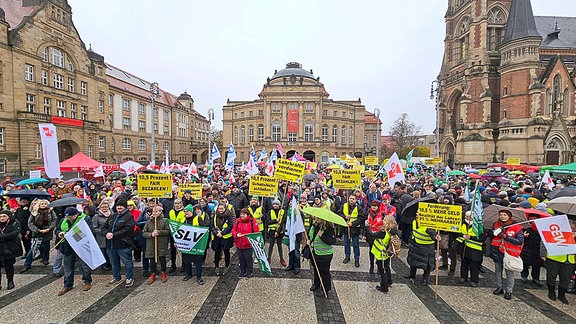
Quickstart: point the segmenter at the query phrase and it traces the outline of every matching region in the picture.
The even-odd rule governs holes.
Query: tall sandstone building
[[[208,148],[206,144],[209,134],[209,121],[196,111],[192,97],[186,92],[178,96],[157,88],[157,84],[149,82],[131,73],[120,69],[105,62],[104,57],[86,47],[73,23],[71,8],[66,0],[0,0],[0,174],[23,174],[35,167],[44,165],[38,123],[51,123],[56,124],[60,161],[80,152],[104,163],[115,164],[132,159],[143,164],[151,159],[151,133],[155,131],[156,164],[163,162],[165,151],[169,151],[172,160],[181,163],[206,161]],[[156,91],[154,110],[151,101],[151,87]],[[98,2],[91,2],[95,7]]]
[[[460,164],[504,162],[509,158],[519,158],[523,164],[562,164],[574,161],[574,152],[576,145],[576,110],[575,100],[576,60],[576,17],[560,17],[534,16],[530,0],[449,0],[445,17],[446,25],[445,50],[441,70],[438,79],[440,83],[439,117],[437,130],[440,134],[440,153],[444,160]]]

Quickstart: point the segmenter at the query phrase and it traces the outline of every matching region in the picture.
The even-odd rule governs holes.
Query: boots
[[[371,264],[370,267],[369,272],[370,274],[374,274],[374,264]]]
[[[162,272],[161,275],[161,279],[162,283],[166,283],[167,281],[167,277],[166,272]]]
[[[14,278],[13,274],[8,276],[7,277],[7,290],[11,290],[11,289],[15,288],[14,282],[13,280],[13,276]]]
[[[564,304],[568,305],[569,303],[567,299],[566,298],[565,294],[567,290],[565,288],[559,287],[558,292],[558,300],[562,302]],[[8,289],[10,289],[9,287]]]
[[[557,301],[556,300],[555,286],[549,285],[548,286],[548,298],[553,301]]]
[[[156,275],[155,273],[152,273],[150,276],[148,281],[147,284],[150,285],[154,283]]]

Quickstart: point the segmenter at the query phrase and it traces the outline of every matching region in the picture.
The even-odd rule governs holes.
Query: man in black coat
[[[109,256],[113,272],[113,277],[108,284],[114,284],[121,281],[121,276],[120,259],[125,266],[126,276],[125,288],[133,287],[133,266],[132,257],[133,239],[135,235],[134,230],[135,223],[134,218],[127,208],[127,200],[121,199],[115,202],[116,212],[108,218],[102,230],[106,232],[107,246],[107,252]]]
[[[234,184],[231,184],[230,186],[232,190],[228,196],[227,198],[229,203],[233,206],[235,213],[235,215],[239,216],[240,214],[240,210],[244,208],[248,207],[248,201],[245,195],[243,194],[238,186]]]

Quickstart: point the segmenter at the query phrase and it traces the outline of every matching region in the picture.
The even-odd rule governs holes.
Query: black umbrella
[[[482,174],[482,177],[488,178],[489,177],[501,177],[502,175],[502,174],[498,172],[494,172],[492,171],[490,172],[489,172]]]
[[[67,197],[56,200],[49,204],[49,207],[57,207],[70,206],[74,206],[78,204],[87,204],[90,202],[89,201],[83,198],[73,197]]]
[[[418,210],[418,206],[420,202],[426,203],[427,202],[435,202],[436,200],[435,198],[429,197],[425,197],[421,198],[415,199],[407,203],[406,205],[402,210],[402,216],[401,214],[402,223],[408,224],[410,223],[415,219],[417,210]]]
[[[310,174],[306,174],[303,176],[303,180],[308,181],[312,181],[318,178],[319,177],[315,174],[311,173]]]
[[[19,190],[12,190],[5,195],[12,198],[34,198],[47,199],[51,197],[51,196],[52,195],[47,192],[42,190],[25,189],[21,189]]]
[[[547,194],[548,199],[552,199],[560,197],[571,197],[576,196],[576,188],[566,187],[560,189],[554,190]]]

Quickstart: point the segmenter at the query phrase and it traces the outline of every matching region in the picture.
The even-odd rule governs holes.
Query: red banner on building
[[[56,116],[52,116],[51,121],[52,123],[56,124],[60,124],[65,125],[82,127],[83,125],[83,121],[81,120],[74,119]]]
[[[299,119],[299,115],[298,110],[294,109],[295,110],[288,110],[288,132],[291,133],[297,133],[298,131]]]

